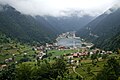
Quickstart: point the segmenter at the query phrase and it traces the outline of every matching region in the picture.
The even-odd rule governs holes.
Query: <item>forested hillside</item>
[[[118,9],[115,11],[111,9],[110,10],[108,10],[112,12],[108,14],[107,12],[106,12],[98,17],[87,25],[82,29],[79,30],[76,34],[87,40],[92,41],[95,45],[96,47],[103,48],[107,50],[115,49],[120,48],[120,46],[116,45],[118,46],[113,46],[114,44],[112,43],[118,44],[118,42],[119,34],[118,34],[120,31],[120,21],[119,23],[120,19],[120,15],[119,17],[120,13],[120,9]],[[117,40],[116,39],[117,37]]]
[[[70,16],[60,16],[60,17],[46,16],[44,17],[49,24],[50,24],[60,32],[73,31],[75,31],[81,28],[87,24],[91,21],[92,21],[94,17],[87,15],[81,16],[81,17],[76,15],[72,15]],[[35,17],[39,20],[38,18],[40,17]]]
[[[0,30],[1,32],[6,34],[6,35],[24,42],[31,42],[35,41],[43,43],[46,42],[44,41],[48,42],[55,38],[56,34],[57,34],[56,31],[55,29],[54,31],[54,29],[49,26],[51,25],[46,25],[47,21],[46,23],[38,22],[33,17],[28,15],[24,15],[19,12],[15,10],[16,9],[8,5],[0,5],[1,8],[0,13]]]

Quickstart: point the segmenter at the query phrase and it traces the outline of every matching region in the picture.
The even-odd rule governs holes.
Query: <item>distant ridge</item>
[[[116,10],[109,9],[109,11],[111,11],[108,15],[107,12],[106,12],[95,19],[89,23],[83,28],[77,31],[76,35],[86,39],[87,40],[88,40],[94,43],[96,47],[101,48],[107,50],[117,50],[117,48],[120,48],[120,46],[112,46],[115,44],[119,44],[120,42],[120,37],[118,37],[120,32],[120,15],[119,17],[120,13],[120,8],[119,8]],[[116,39],[117,37],[117,41]]]
[[[39,20],[39,22],[34,18],[32,16],[26,15],[21,14],[21,13],[14,8],[8,5],[0,5],[0,30],[1,32],[6,34],[8,36],[14,38],[16,38],[21,41],[26,42],[31,42],[35,41],[43,43],[45,42],[49,42],[53,40],[56,36],[57,35],[57,31],[53,28],[52,29],[51,25],[47,24],[43,18],[41,18],[41,22],[42,22],[41,24]],[[44,24],[43,22],[44,20]]]
[[[58,30],[60,32],[64,32],[75,31],[81,28],[87,24],[91,21],[92,21],[94,17],[87,15],[81,16],[83,17],[79,17],[76,15],[73,15],[69,16],[64,16],[58,17],[48,16],[44,16],[44,17],[49,24],[51,24],[51,26],[52,26]],[[37,18],[39,18],[38,16]]]

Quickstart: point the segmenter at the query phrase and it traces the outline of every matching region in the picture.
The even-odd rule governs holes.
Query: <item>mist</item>
[[[117,4],[115,8],[119,7],[118,2],[118,0],[0,0],[0,3],[5,5],[6,4],[7,4],[13,7],[17,10],[24,14],[35,16],[37,15],[44,16],[46,15],[58,17],[59,16],[72,16],[70,15],[75,14],[81,17],[81,16],[88,15],[93,16],[97,16],[103,13],[114,5]],[[0,10],[2,9],[1,7]]]

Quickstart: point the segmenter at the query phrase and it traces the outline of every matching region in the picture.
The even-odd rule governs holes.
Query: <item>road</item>
[[[81,75],[77,72],[76,71],[76,66],[73,66],[73,69],[74,73],[81,77],[82,79],[83,80],[83,76]]]

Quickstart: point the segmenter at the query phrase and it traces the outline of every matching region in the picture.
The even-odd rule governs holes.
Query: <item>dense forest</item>
[[[119,8],[116,10],[110,9],[108,10],[112,12],[108,14],[107,11],[103,14],[98,17],[89,23],[83,28],[79,30],[76,34],[79,36],[80,36],[85,39],[94,43],[96,47],[108,50],[117,50],[115,49],[120,48],[119,43],[120,42],[119,38],[120,26],[120,22],[119,24],[120,19],[119,14],[120,14],[120,10]],[[117,44],[119,45],[116,45]]]
[[[48,25],[46,21],[45,23],[43,18],[42,17],[42,22],[35,21],[37,20],[31,16],[22,14],[19,12],[15,10],[16,9],[8,5],[0,5],[3,8],[1,12],[0,10],[0,31],[8,36],[12,38],[15,38],[19,40],[20,41],[27,42],[31,42],[35,41],[43,43],[45,42],[49,42],[53,40],[56,36],[57,35],[57,31],[53,28],[51,28],[49,24]]]
[[[87,15],[82,16],[78,16],[77,13],[78,13],[80,12],[76,12],[76,14],[77,15],[72,15],[71,13],[71,16],[62,16],[58,17],[48,16],[44,16],[44,17],[49,24],[50,24],[60,32],[66,32],[69,31],[67,32],[71,31],[75,31],[83,27],[87,24],[94,19],[94,17]],[[39,18],[40,16],[35,17],[39,20]]]

